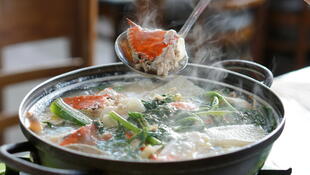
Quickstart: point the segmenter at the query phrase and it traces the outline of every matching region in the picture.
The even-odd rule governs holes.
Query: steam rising
[[[159,15],[160,7],[159,9],[158,2],[160,1],[154,1],[149,0],[145,1],[135,1],[140,3],[136,5],[137,7],[137,12],[136,16],[138,24],[142,26],[142,27],[154,29],[157,28],[161,28],[159,20],[160,22],[161,15]]]
[[[217,61],[228,58],[238,59],[244,51],[238,46],[234,46],[235,41],[228,41],[226,36],[226,42],[229,42],[230,51],[223,47],[223,43],[219,43],[223,34],[236,32],[240,29],[250,24],[252,20],[252,16],[245,10],[239,10],[236,12],[220,10],[220,8],[214,4],[219,0],[215,0],[204,12],[191,30],[186,39],[186,45],[188,53],[190,57],[189,61],[193,63],[197,63],[206,65],[210,65]],[[137,23],[147,28],[156,28],[169,29],[174,28],[177,32],[183,24],[185,19],[189,16],[195,6],[197,1],[181,0],[172,0],[166,1],[162,4],[158,1],[149,0],[147,1],[138,1],[139,3],[137,14]],[[164,23],[164,19],[168,19],[170,21],[170,26],[160,26]],[[248,56],[248,53],[244,54]]]
[[[219,2],[219,0],[214,0],[209,7],[205,10],[191,30],[186,38],[186,46],[189,57],[189,62],[204,65],[211,65],[218,61],[226,59],[239,59],[243,52],[243,59],[245,57],[249,60],[249,53],[245,53],[240,46],[235,43],[237,42],[233,40],[228,40],[229,36],[224,35],[228,33],[232,35],[236,34],[241,29],[251,25],[253,17],[249,11],[240,9],[237,11],[225,11],[214,5],[214,2]],[[165,1],[165,4],[158,6],[158,1],[147,0],[143,5],[139,5],[140,8],[137,14],[137,22],[144,27],[149,28],[174,29],[178,31],[192,11],[195,6],[197,1],[181,0],[173,0]],[[220,75],[214,71],[214,73],[210,72],[205,76],[212,77],[211,79],[221,81],[227,76],[225,73]],[[167,26],[158,25],[164,23],[163,19],[168,19],[168,21],[173,21]],[[190,71],[192,75],[198,75],[199,73],[197,69],[191,70],[185,70]],[[229,44],[230,51],[227,49],[226,44]],[[241,79],[239,87],[243,87]],[[226,39],[224,44],[221,39]],[[253,91],[259,91],[257,89]]]

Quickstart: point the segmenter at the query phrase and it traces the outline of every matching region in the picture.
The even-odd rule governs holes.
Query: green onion
[[[228,102],[224,96],[219,93],[215,91],[209,91],[205,94],[209,97],[217,97],[219,102],[222,103],[223,103],[232,110],[236,112],[240,112],[235,108]],[[216,103],[214,98],[213,102]]]
[[[128,121],[118,114],[115,112],[113,111],[109,113],[109,117],[119,122],[122,126],[136,134],[142,133],[143,131],[143,129],[141,129],[136,126],[132,123]],[[153,145],[161,144],[161,141],[156,138],[152,136],[147,136],[146,141]]]
[[[181,132],[193,130],[200,130],[204,128],[205,126],[203,121],[199,116],[193,115],[194,116],[190,116],[177,121],[176,123],[180,126],[178,126],[173,129],[177,131],[180,132]]]
[[[152,145],[157,145],[161,144],[161,141],[158,139],[154,137],[150,136],[148,136],[146,140],[148,142]]]
[[[141,125],[141,127],[146,128],[148,128],[149,127],[149,123],[148,122],[145,118],[145,115],[141,113],[137,112],[128,112],[129,117],[133,119]]]
[[[4,175],[6,170],[6,167],[4,163],[0,163],[0,175]]]
[[[222,116],[227,114],[236,113],[236,111],[219,110],[211,110],[209,111],[205,111],[197,112],[194,114],[201,116],[206,116],[210,115],[217,116]]]
[[[141,130],[141,129],[136,126],[130,122],[128,121],[118,114],[115,112],[113,111],[109,113],[109,117],[117,121],[123,126],[129,130],[135,133],[136,134],[142,131]]]
[[[214,96],[211,104],[211,108],[213,109],[218,107],[219,105],[219,98],[216,96]]]
[[[202,123],[203,125],[203,121],[198,117],[194,116],[189,116],[191,117],[187,117],[177,121],[176,123],[179,125],[189,126],[194,125],[199,123],[200,124]]]
[[[55,126],[53,124],[47,121],[44,121],[46,122],[42,122],[47,125],[48,128],[53,128]]]
[[[50,107],[51,112],[63,119],[66,120],[73,122],[75,124],[82,126],[93,123],[92,122],[92,120],[84,114],[81,112],[73,108],[69,105],[65,103],[62,99],[63,98],[59,98],[52,102],[52,103]]]
[[[128,112],[129,117],[136,118],[143,118],[144,116],[145,115],[139,112]]]

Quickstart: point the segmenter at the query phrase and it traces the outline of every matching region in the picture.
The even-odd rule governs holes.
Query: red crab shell
[[[163,49],[167,47],[170,43],[165,43],[165,35],[168,31],[160,30],[148,30],[144,29],[140,26],[131,21],[131,20],[127,19],[130,26],[127,35],[129,43],[132,48],[137,54],[142,56],[142,57],[152,61],[158,56],[159,56],[163,53]]]

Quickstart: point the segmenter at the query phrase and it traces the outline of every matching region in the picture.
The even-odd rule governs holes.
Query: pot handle
[[[222,68],[239,73],[247,76],[256,80],[265,85],[269,87],[271,87],[273,80],[273,75],[271,71],[267,68],[259,64],[252,61],[242,60],[225,60],[214,63],[212,66]]]
[[[13,155],[15,153],[27,152],[28,151],[33,152],[35,151],[35,147],[29,142],[21,142],[23,143],[10,144],[2,145],[0,148],[0,160],[1,160],[7,165],[11,168],[15,169],[16,170],[35,175],[43,175],[41,174],[48,175],[79,175],[94,174],[94,172],[91,172],[93,173],[76,170],[69,170],[47,167],[24,160]]]

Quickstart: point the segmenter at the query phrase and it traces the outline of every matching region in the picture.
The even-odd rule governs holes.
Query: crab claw
[[[126,19],[127,21],[131,28],[132,27],[139,27],[139,28],[141,27],[129,19],[127,17]]]

